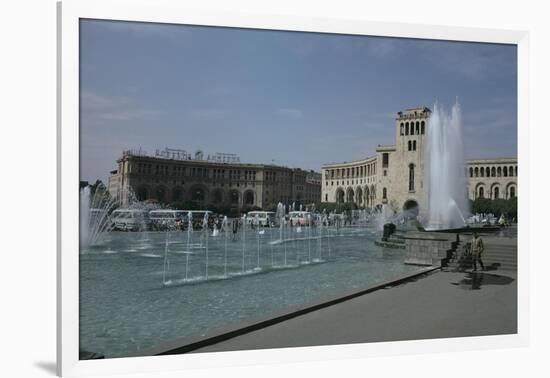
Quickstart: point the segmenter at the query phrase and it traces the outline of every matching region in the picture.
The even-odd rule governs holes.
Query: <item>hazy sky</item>
[[[450,107],[458,96],[463,112],[466,158],[512,157],[517,155],[517,63],[516,46],[504,45],[289,32],[86,20],[81,22],[80,50],[81,114],[81,179],[91,181],[106,180],[123,150],[140,147],[150,153],[165,147],[186,149],[189,153],[201,148],[206,154],[217,152],[237,153],[243,162],[263,162],[319,170],[323,163],[358,159],[373,155],[378,144],[394,144],[396,112],[410,107],[425,106],[432,107],[435,101]]]

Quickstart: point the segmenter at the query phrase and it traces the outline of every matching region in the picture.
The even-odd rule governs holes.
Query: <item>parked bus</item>
[[[148,230],[151,225],[148,212],[144,210],[136,209],[117,209],[112,212],[110,217],[111,221],[111,229],[121,231],[144,231]]]
[[[251,211],[247,213],[247,224],[252,225],[250,224],[255,224],[257,216],[258,225],[262,227],[270,227],[274,224],[275,220],[275,212],[269,211]]]
[[[151,223],[151,228],[156,231],[163,231],[181,229],[185,226],[186,218],[186,212],[179,210],[171,210],[160,209],[156,210],[152,210],[149,212],[149,216]]]

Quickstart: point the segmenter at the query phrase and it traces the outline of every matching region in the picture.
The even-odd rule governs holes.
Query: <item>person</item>
[[[239,223],[238,225],[239,220],[237,219],[233,219],[232,226],[232,233],[233,231],[232,241],[235,241],[237,237],[238,227],[239,229]]]
[[[476,231],[473,236],[471,243],[472,252],[473,270],[477,272],[477,263],[478,261],[480,265],[482,270],[486,270],[485,269],[484,265],[481,259],[482,254],[484,250],[483,240],[479,236]]]

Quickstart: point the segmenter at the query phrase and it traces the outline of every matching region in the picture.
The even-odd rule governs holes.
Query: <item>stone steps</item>
[[[495,269],[504,270],[517,270],[517,246],[516,241],[487,238],[485,244],[485,250],[482,256],[482,260],[485,266],[491,270]],[[449,260],[447,264],[450,269],[471,269],[473,265],[471,257],[462,258],[463,242],[457,247],[457,252],[454,258]]]

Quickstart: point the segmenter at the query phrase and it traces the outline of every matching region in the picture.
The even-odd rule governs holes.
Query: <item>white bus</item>
[[[256,218],[257,216],[257,221],[259,226],[264,227],[269,227],[274,223],[275,219],[275,212],[269,211],[251,211],[247,213],[247,224],[256,224]]]
[[[147,211],[138,209],[117,209],[112,212],[110,217],[111,221],[111,229],[121,231],[145,231],[149,228],[150,224],[150,220]]]
[[[151,221],[151,228],[154,230],[159,231],[174,230],[183,227],[185,220],[186,212],[179,210],[170,210],[161,209],[157,210],[151,210],[149,213],[149,217]]]

